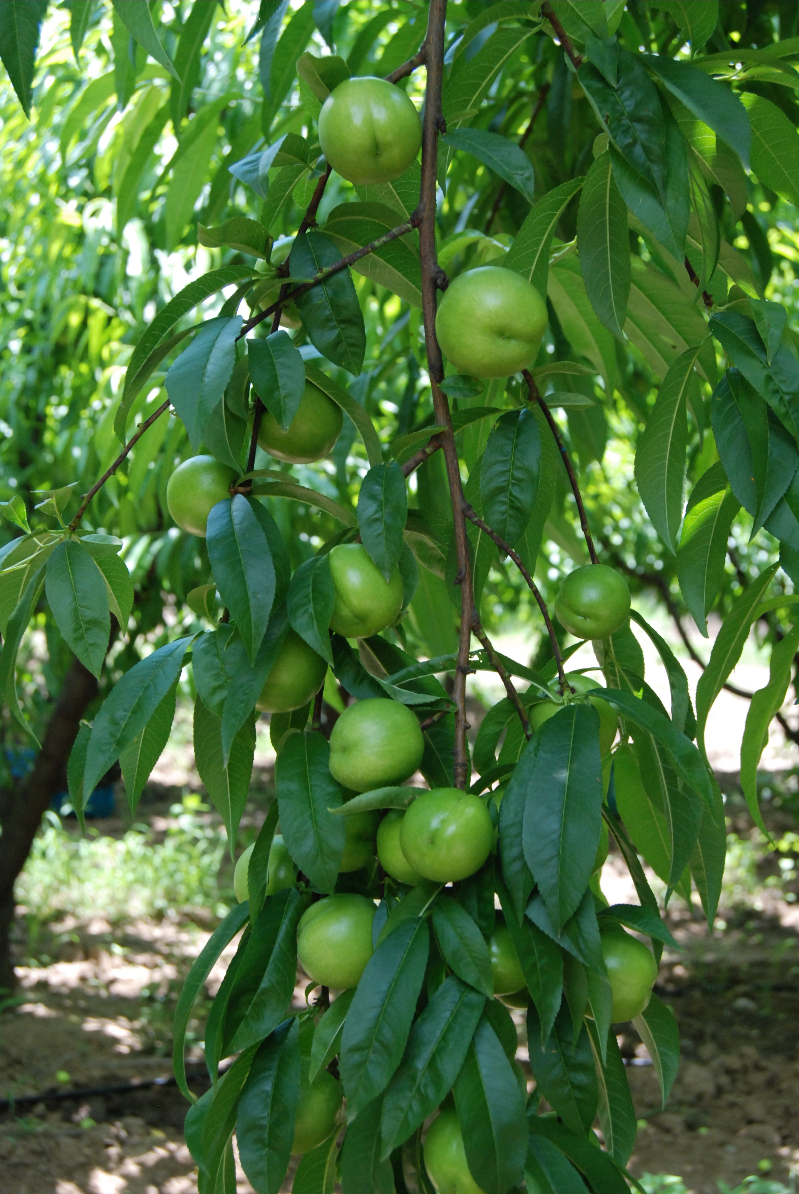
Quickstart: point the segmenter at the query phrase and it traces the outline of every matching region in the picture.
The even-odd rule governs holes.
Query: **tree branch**
[[[533,129],[545,102],[551,85],[546,82],[541,88],[530,119],[519,140],[519,148],[523,148]],[[485,226],[485,233],[489,233],[494,220],[498,213],[508,185],[504,180],[499,188]]]
[[[240,339],[265,320],[279,311],[288,302],[305,293],[385,245],[406,234],[421,224],[421,217],[417,209],[406,222],[388,231],[376,239],[322,270],[307,281],[283,293],[283,287],[277,301],[244,323],[236,340]]]
[[[125,446],[117,458],[85,496],[76,514],[68,528],[69,532],[75,532],[88,506],[93,498],[106,482],[118,469],[131,450],[146,431],[160,416],[168,410],[170,403],[168,399],[141,425]]]
[[[441,433],[437,433],[421,448],[402,465],[403,474],[406,478],[418,468],[432,455],[442,447]]]
[[[515,709],[520,720],[525,737],[529,741],[532,735],[529,719],[510,677],[501,661],[498,657],[488,636],[483,628],[476,609],[472,609],[472,632],[481,643],[492,666],[499,676],[505,688],[508,698]]]
[[[473,509],[468,503],[464,502],[464,516],[491,537],[501,551],[508,555],[520,572],[531,591],[541,611],[549,637],[557,667],[561,692],[565,692],[567,685],[559,644],[543,597],[529,572],[518,553],[505,542]]]
[[[541,16],[549,22],[553,29],[563,49],[571,61],[576,70],[579,68],[583,60],[581,55],[576,52],[564,28],[552,9],[549,3],[543,3],[541,9]]]
[[[425,39],[416,54],[411,58],[384,78],[391,83],[395,83],[411,74],[418,66],[422,65],[426,62],[427,42],[427,36]]]
[[[525,369],[522,373],[527,384],[531,401],[536,400],[549,426],[557,445],[567,472],[577,507],[582,531],[593,565],[599,562],[588,523],[585,509],[574,468],[557,424],[544,400],[530,371]]]
[[[471,640],[473,600],[472,579],[460,471],[448,400],[441,387],[444,377],[443,359],[435,332],[436,292],[442,281],[436,248],[436,180],[438,135],[445,127],[441,110],[446,0],[430,0],[427,36],[427,75],[422,144],[422,171],[420,201],[417,213],[420,218],[420,251],[422,270],[422,304],[426,346],[435,422],[445,429],[439,433],[444,453],[453,512],[457,565],[456,581],[461,587],[461,616],[458,654],[453,693],[457,711],[456,716],[454,755],[454,781],[456,787],[465,788],[469,781],[466,733],[468,727],[465,702]]]

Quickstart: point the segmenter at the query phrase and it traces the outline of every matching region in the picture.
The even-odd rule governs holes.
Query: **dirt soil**
[[[699,919],[675,911],[669,923],[684,952],[665,952],[656,991],[674,1008],[682,1036],[683,1064],[666,1109],[661,1109],[657,1081],[642,1044],[631,1030],[620,1036],[641,1128],[630,1168],[634,1174],[678,1174],[695,1194],[718,1194],[719,1179],[731,1187],[757,1172],[787,1184],[799,1161],[799,906],[767,896],[754,906],[723,910],[727,927],[711,939]],[[63,1093],[170,1077],[170,1023],[181,978],[212,928],[198,911],[195,924],[144,921],[113,930],[103,919],[54,925],[36,949],[48,962],[21,968],[21,1002],[0,1014],[0,1094]],[[110,1090],[73,1099],[43,1098],[0,1114],[0,1191],[4,1194],[192,1194],[196,1189],[193,1163],[181,1136],[186,1103],[173,1085],[121,1093]],[[611,854],[602,883],[613,902],[626,898],[623,873]],[[189,1066],[200,1076],[202,1054],[196,1043],[189,1050]],[[223,970],[217,967],[208,984],[212,996]],[[239,1194],[250,1194],[252,1188],[240,1174]],[[205,1088],[201,1079],[193,1085],[198,1095]],[[294,994],[302,1002],[302,985]]]

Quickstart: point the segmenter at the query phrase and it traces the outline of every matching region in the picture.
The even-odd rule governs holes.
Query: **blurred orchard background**
[[[112,421],[131,344],[162,303],[207,269],[240,259],[199,231],[235,214],[258,214],[262,201],[229,174],[229,165],[288,131],[308,133],[314,96],[301,90],[294,64],[303,49],[347,57],[354,72],[385,75],[413,54],[423,36],[427,5],[350,3],[346,41],[337,40],[337,3],[284,3],[273,36],[244,40],[259,10],[256,2],[160,4],[161,36],[192,86],[181,89],[132,40],[109,6],[92,6],[79,44],[69,1],[49,10],[41,35],[29,121],[4,73],[0,79],[0,497],[7,515],[0,543],[12,539],[20,499],[28,511],[62,485],[86,491],[118,452]],[[181,1132],[184,1104],[170,1085],[113,1089],[168,1077],[171,1015],[187,962],[233,900],[232,869],[221,824],[198,781],[192,753],[189,678],[184,679],[171,740],[132,819],[112,774],[82,837],[61,798],[48,814],[18,886],[14,943],[20,986],[0,999],[0,1166],[3,1190],[29,1194],[183,1194],[195,1188]],[[683,1038],[684,1064],[666,1111],[660,1111],[655,1079],[640,1041],[623,1040],[642,1128],[631,1167],[650,1194],[741,1188],[756,1194],[794,1191],[799,1157],[799,725],[793,688],[760,764],[761,807],[775,846],[753,827],[739,788],[739,751],[747,703],[732,691],[723,692],[712,711],[707,747],[726,798],[730,852],[717,931],[711,940],[699,914],[674,897],[670,922],[684,952],[665,952],[659,989],[677,1012]],[[207,579],[205,544],[171,526],[163,499],[168,475],[185,450],[183,425],[161,418],[89,511],[95,529],[118,535],[134,583],[137,633],[116,639],[101,688],[162,642],[196,628],[185,595]],[[695,685],[712,644],[700,637],[672,585],[674,565],[645,519],[632,475],[638,425],[628,412],[655,395],[644,365],[618,380],[629,404],[616,407],[612,398],[561,421],[580,462],[593,532],[629,577],[634,606],[666,637]],[[368,336],[365,372],[350,388],[378,425],[388,413],[409,431],[426,382],[416,313],[400,317],[400,301],[368,277],[355,276]],[[536,76],[550,77],[554,57],[534,60],[520,47],[531,88],[520,95],[500,72],[485,111],[486,126],[519,137],[540,95],[540,115],[524,146],[546,191],[582,149],[586,102],[564,71],[537,93]],[[529,206],[515,190],[495,209],[496,181],[473,159],[469,175],[452,178],[442,202],[442,264],[451,272],[498,257]],[[751,183],[738,248],[755,279],[799,327],[797,208]],[[497,565],[488,578],[487,627],[500,650],[523,662],[542,661],[547,648],[514,572]],[[20,698],[40,733],[71,661],[52,619],[42,612],[24,643]],[[414,651],[430,656],[454,649],[456,612],[425,569],[405,627]],[[563,492],[546,529],[535,577],[550,600],[562,574],[586,559]],[[267,202],[271,229],[294,228],[316,182],[312,167],[298,160],[273,170]],[[710,622],[711,640],[733,596],[777,556],[748,544],[749,523],[743,515],[733,528],[732,571]],[[348,421],[331,458],[293,476],[351,506],[343,464],[362,450]],[[294,502],[273,506],[297,565],[324,539],[326,515]],[[31,743],[3,708],[0,804],[9,809],[30,761]],[[265,723],[258,731],[254,793],[240,830],[239,849],[252,842],[271,796],[273,753]],[[729,683],[746,694],[768,682],[767,649],[781,627],[758,622]],[[737,41],[763,4],[724,3],[717,36]],[[419,501],[434,510],[443,493],[437,455],[419,475]],[[503,694],[482,674],[470,679],[470,709],[475,730],[486,702]],[[158,374],[133,408],[136,423],[165,400]],[[602,880],[610,901],[630,899],[611,853]],[[334,175],[325,192],[319,221],[348,196],[348,186]],[[645,642],[647,680],[662,697],[669,691],[664,672]],[[795,34],[799,5],[779,3],[782,39]],[[80,1099],[29,1098],[76,1088],[97,1091]],[[697,477],[715,458],[710,439],[693,465]],[[799,120],[799,108],[782,88],[779,102]],[[194,52],[177,35],[193,21]],[[220,295],[203,306],[206,319],[225,301]],[[408,90],[419,101],[423,81],[414,76]],[[203,1056],[195,1031],[190,1061]],[[548,351],[559,353],[557,324]]]

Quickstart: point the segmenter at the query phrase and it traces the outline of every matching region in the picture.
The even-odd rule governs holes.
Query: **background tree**
[[[403,1167],[420,1168],[421,1122],[454,1090],[427,1155],[436,1182],[447,1182],[435,1138],[466,1149],[456,1185],[493,1191],[568,1180],[618,1188],[636,1127],[610,1022],[634,1012],[667,1093],[676,1065],[675,1027],[661,1003],[622,998],[637,965],[621,926],[669,939],[637,856],[686,897],[693,883],[711,923],[724,864],[722,797],[702,755],[706,719],[755,621],[774,643],[770,684],[753,700],[743,747],[743,783],[756,817],[756,762],[789,683],[795,646],[789,578],[796,568],[797,358],[784,306],[762,297],[773,261],[778,196],[795,201],[794,6],[779,4],[442,4],[262,4],[248,37],[212,3],[162,7],[129,0],[111,7],[73,2],[67,12],[55,10],[33,73],[44,4],[7,2],[0,10],[0,53],[23,109],[37,113],[38,130],[6,104],[7,281],[3,469],[9,521],[21,531],[4,549],[0,579],[7,742],[42,725],[50,692],[65,684],[26,786],[6,799],[0,861],[0,904],[7,933],[16,875],[70,750],[69,788],[79,816],[96,782],[119,760],[132,810],[169,734],[182,670],[191,662],[198,769],[233,841],[247,794],[257,706],[271,708],[279,796],[247,864],[248,899],[225,920],[192,973],[178,1014],[177,1070],[192,997],[223,945],[245,930],[205,1035],[214,1088],[191,1111],[186,1131],[206,1190],[226,1188],[235,1126],[244,1166],[257,1189],[277,1189],[294,1143],[291,1108],[307,1106],[308,1065],[321,1077],[338,1053],[349,1122],[340,1161],[345,1189],[403,1182]],[[413,842],[430,798],[356,776],[340,781],[363,794],[345,803],[316,705],[274,695],[278,656],[289,648],[329,664],[324,689],[333,705],[401,711],[423,735],[420,769],[436,796],[499,819],[499,853],[474,852],[461,875],[439,873]],[[703,634],[715,603],[725,616],[692,710],[686,677],[664,640],[635,612],[631,620],[656,645],[672,684],[670,716],[645,681],[641,647],[631,628],[588,623],[607,688],[592,700],[562,676],[567,641],[547,613],[565,572],[598,559],[657,591],[678,623],[687,611]],[[424,102],[422,158],[396,177],[344,179],[320,154],[318,117],[331,89],[370,71]],[[537,358],[496,367],[473,353],[485,323],[485,297],[459,307],[448,283],[489,262],[548,303],[549,326]],[[324,909],[345,909],[355,945],[366,897],[382,898],[354,997],[321,995],[298,1020],[281,1022],[294,974],[295,925],[308,977],[324,968],[308,937]],[[348,823],[388,807],[408,873],[344,868]],[[206,510],[206,543],[172,526],[199,516],[166,492],[179,461],[200,453],[231,488]],[[502,956],[524,987],[535,1092],[524,1116],[498,980]],[[602,818],[627,859],[641,905],[607,910],[591,873],[602,847]],[[529,609],[542,643],[530,665],[498,655],[489,637],[501,607]],[[486,716],[469,757],[465,692],[472,669],[496,670],[508,694]],[[339,431],[330,457],[285,438],[306,399]],[[299,886],[269,891],[268,860],[278,817]],[[335,604],[353,598],[339,574],[355,552],[368,593],[363,612],[348,624]],[[334,1133],[306,1152],[294,1187],[337,1164]],[[405,614],[366,628],[365,616],[393,583]],[[571,631],[586,602],[561,592],[554,609]],[[598,1107],[607,1152],[585,1148]],[[108,678],[117,682],[99,709],[91,703]],[[560,1119],[536,1114],[543,1094]]]

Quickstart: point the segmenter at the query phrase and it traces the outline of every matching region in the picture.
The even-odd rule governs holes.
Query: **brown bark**
[[[15,983],[14,966],[10,942],[10,936],[14,915],[14,888],[16,880],[26,861],[43,815],[62,784],[62,777],[83,716],[98,690],[97,681],[76,658],[67,672],[62,689],[45,732],[42,747],[28,776],[11,795],[4,808],[0,841],[0,988],[12,989]]]

